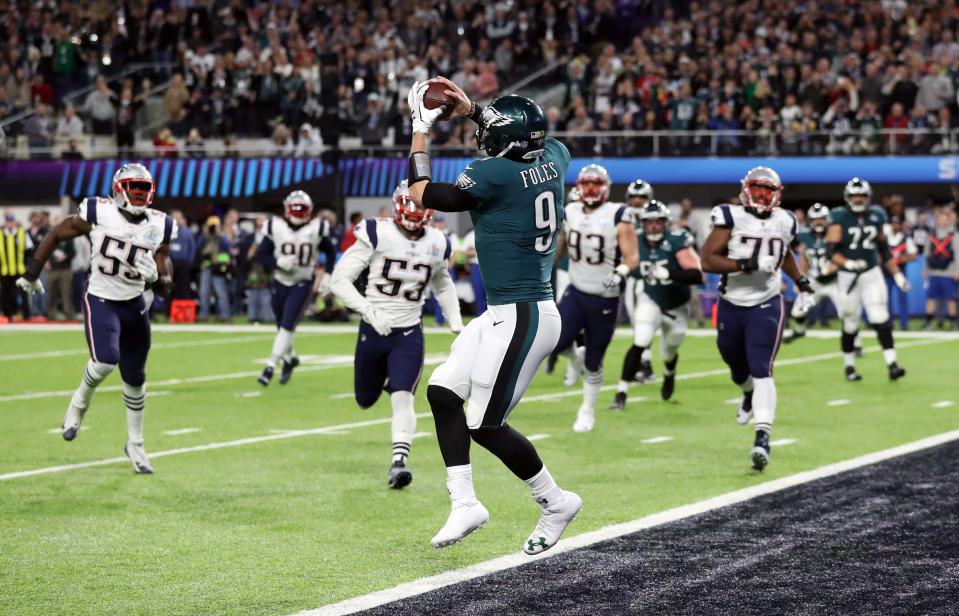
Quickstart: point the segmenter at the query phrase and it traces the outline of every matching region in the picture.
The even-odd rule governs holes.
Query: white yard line
[[[657,436],[649,438],[640,440],[640,443],[645,444],[655,444],[667,442],[674,440],[672,436]]]
[[[286,432],[198,446],[150,453],[151,457],[157,457],[232,447],[292,437],[329,433],[353,428],[384,424],[393,421],[390,417],[349,424]],[[18,478],[72,470],[121,462],[127,462],[127,458],[112,458],[96,461],[0,474],[0,481]],[[189,379],[176,379],[154,383],[154,385],[171,385],[189,382],[205,382],[235,378],[259,375],[258,371],[224,375],[211,375]],[[794,365],[818,361],[826,357],[839,357],[842,353],[833,353],[794,358],[776,364],[781,365]],[[581,395],[581,391],[577,389],[569,391],[521,399],[521,403]],[[728,370],[723,369],[676,375],[678,380],[687,380],[727,374]],[[28,397],[50,397],[50,395],[72,395],[72,390],[65,392],[40,392],[48,395],[32,394],[22,394]],[[903,344],[899,346],[912,346],[940,342],[940,340],[926,340]],[[298,370],[319,370],[328,369],[335,366],[306,366]],[[0,402],[14,399],[26,399],[25,397],[0,397]],[[417,417],[430,417],[432,413],[419,413]],[[615,384],[602,388],[606,390],[615,389]],[[112,389],[100,387],[100,391]],[[873,347],[866,351],[879,349]],[[113,387],[114,391],[121,387]]]
[[[826,405],[830,407],[835,407],[848,405],[852,402],[848,399],[836,399],[827,401]]]
[[[527,440],[532,441],[536,441],[545,439],[550,437],[552,435],[548,434],[532,434],[527,437]]]
[[[173,342],[163,342],[151,344],[150,350],[188,348],[203,346],[214,346],[239,343],[243,342],[260,341],[268,342],[271,338],[262,336],[250,336],[191,341]],[[75,348],[62,350],[4,355],[0,355],[0,362],[48,358],[67,356],[89,355],[89,350],[83,346]]]
[[[785,438],[770,441],[769,445],[776,447],[786,446],[797,443],[799,439]]]
[[[934,408],[947,408],[952,406],[956,403],[951,400],[943,400],[933,403],[931,406]]]
[[[171,436],[175,436],[180,435],[194,433],[202,431],[200,428],[183,428],[181,429],[163,431],[162,434]]]
[[[633,533],[733,505],[755,498],[894,458],[906,455],[959,439],[959,430],[940,434],[895,447],[766,482],[619,524],[609,526],[563,539],[556,547],[541,555],[532,557],[521,553],[511,554],[459,569],[420,579],[388,589],[372,593],[315,609],[298,612],[296,616],[332,616],[353,613],[374,608],[395,601],[412,597],[454,584],[487,575]]]

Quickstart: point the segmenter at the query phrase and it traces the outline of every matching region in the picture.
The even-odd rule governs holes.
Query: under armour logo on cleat
[[[503,323],[504,321],[502,320],[500,321],[494,321],[492,325],[495,327],[496,326]]]
[[[544,537],[539,537],[538,541],[534,543],[535,542],[531,539],[528,540],[528,551],[534,551],[537,546],[541,547],[545,550],[549,547],[546,542]]]

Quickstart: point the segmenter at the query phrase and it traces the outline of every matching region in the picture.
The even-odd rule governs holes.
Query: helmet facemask
[[[661,241],[664,236],[667,224],[667,219],[661,218],[647,218],[642,221],[644,236],[650,241],[655,243]]]
[[[307,193],[301,190],[296,190],[288,195],[283,202],[285,219],[290,223],[298,226],[308,223],[312,218],[314,206],[312,200]]]
[[[413,232],[417,232],[421,230],[431,221],[433,213],[432,209],[423,209],[418,207],[410,198],[408,194],[394,195],[394,220],[396,224],[409,231]]]
[[[119,207],[137,215],[142,214],[153,202],[155,194],[155,186],[152,180],[147,178],[123,178],[117,181],[114,187],[115,195],[119,202]]]

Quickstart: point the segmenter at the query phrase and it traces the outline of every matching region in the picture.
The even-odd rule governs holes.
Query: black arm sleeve
[[[703,275],[701,271],[697,269],[670,269],[669,272],[670,276],[670,280],[684,284],[695,285],[701,284],[703,281]]]
[[[324,237],[321,241],[319,247],[320,251],[322,251],[325,256],[325,266],[324,266],[326,273],[332,273],[334,268],[337,252],[332,241],[329,237]]]
[[[826,247],[826,257],[831,260],[833,256],[839,252],[840,248],[840,243],[836,242],[827,242]]]
[[[893,257],[892,253],[887,241],[881,237],[877,242],[878,246],[878,250],[883,263],[885,263],[892,259]]]
[[[254,260],[267,270],[272,271],[276,267],[274,255],[275,246],[272,240],[268,238],[264,238],[258,246],[254,258]]]
[[[452,184],[439,182],[429,182],[425,187],[422,200],[425,208],[437,210],[443,212],[459,212],[471,210],[477,207],[476,201],[472,195]]]

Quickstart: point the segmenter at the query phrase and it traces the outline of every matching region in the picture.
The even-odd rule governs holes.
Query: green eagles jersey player
[[[432,373],[427,393],[444,462],[452,508],[448,520],[430,542],[436,548],[449,547],[488,522],[489,513],[475,497],[469,453],[471,439],[497,456],[512,472],[529,486],[532,496],[541,508],[540,520],[522,547],[527,554],[538,554],[553,546],[581,508],[581,497],[558,487],[530,441],[506,423],[509,414],[519,401],[540,364],[557,344],[561,328],[550,280],[554,252],[563,216],[564,184],[570,157],[564,145],[548,136],[545,116],[535,101],[512,94],[497,98],[484,109],[472,102],[459,87],[442,77],[413,85],[408,97],[413,123],[409,176],[411,199],[425,209],[469,212],[475,231],[477,258],[487,292],[488,310],[470,322],[454,342],[448,359]],[[453,117],[469,117],[478,124],[477,143],[487,156],[468,164],[454,184],[432,182],[427,139],[431,124],[445,111]],[[438,83],[450,102],[435,109],[427,109],[423,96]]]
[[[832,210],[826,236],[827,253],[834,264],[840,268],[837,277],[839,292],[839,312],[843,322],[841,341],[847,381],[858,381],[862,378],[855,369],[854,341],[859,327],[860,316],[864,309],[871,326],[876,330],[888,368],[890,380],[898,380],[906,371],[897,365],[888,304],[888,292],[879,263],[883,261],[898,287],[906,293],[909,289],[909,284],[892,255],[882,228],[887,219],[884,209],[869,204],[872,194],[870,183],[859,178],[854,178],[847,183],[844,193],[846,206]]]
[[[701,284],[704,278],[692,235],[684,230],[669,230],[669,209],[658,200],[651,200],[641,208],[639,215],[642,226],[638,239],[640,264],[631,275],[644,281],[643,292],[637,294],[633,316],[634,342],[624,358],[622,374],[611,409],[622,410],[625,406],[630,384],[640,367],[643,353],[651,346],[656,330],[661,329],[661,354],[664,364],[664,376],[661,391],[662,398],[667,401],[674,391],[676,367],[678,362],[678,350],[684,339],[688,326],[688,304],[691,298],[690,285]]]

